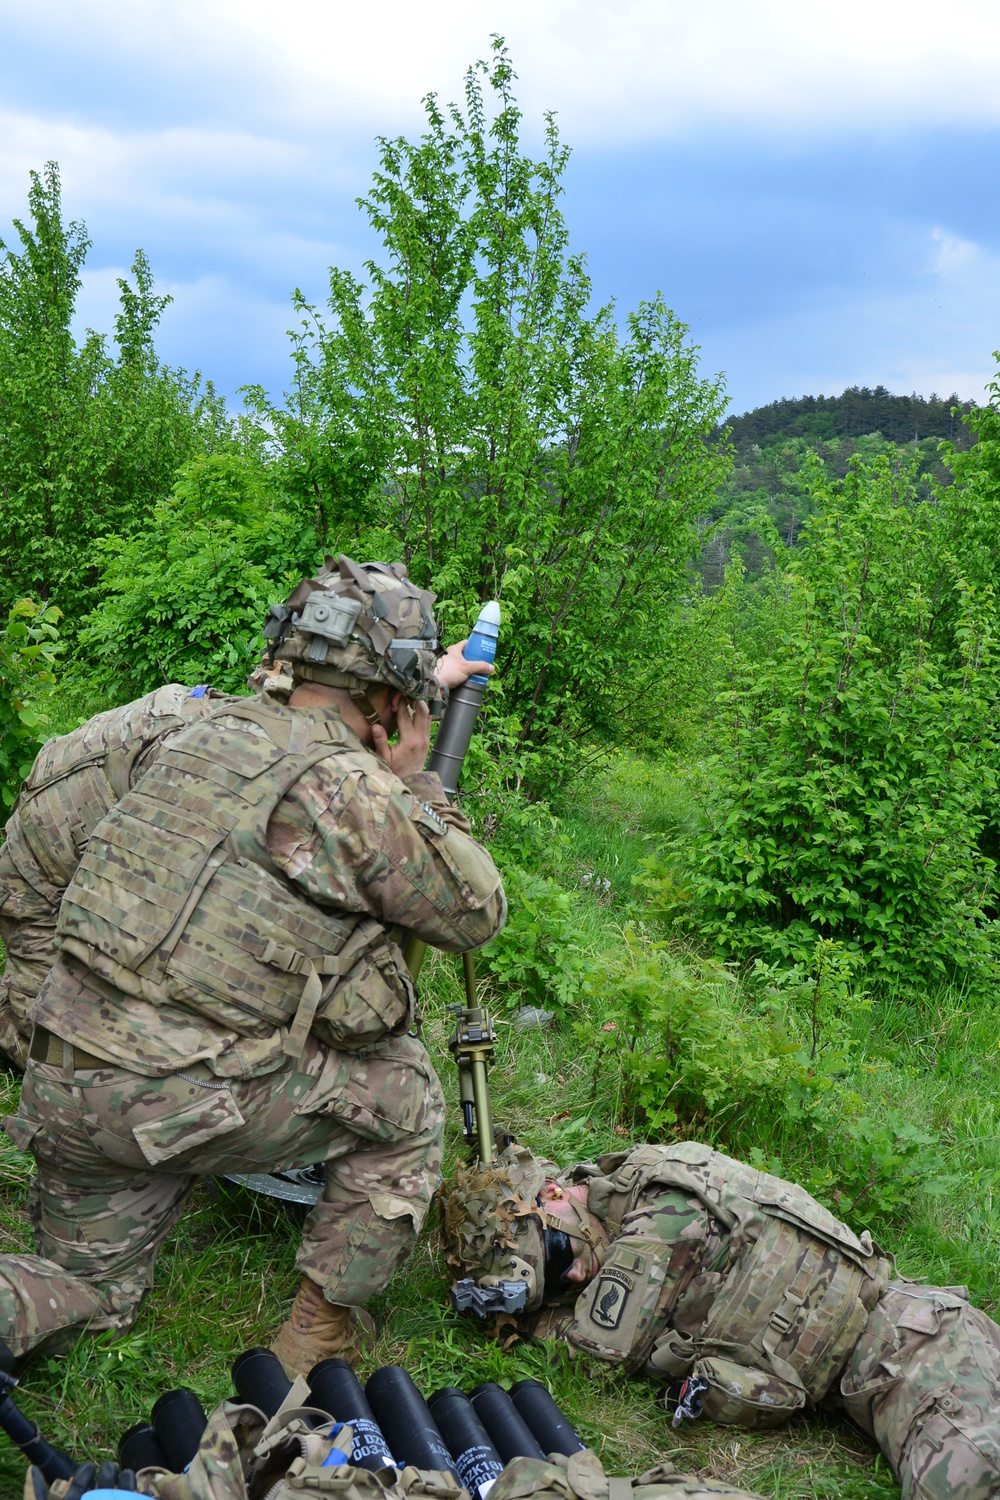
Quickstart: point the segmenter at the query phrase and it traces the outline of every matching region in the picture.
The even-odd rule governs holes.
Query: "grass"
[[[664,1459],[778,1500],[891,1500],[899,1491],[873,1444],[832,1411],[759,1435],[700,1423],[673,1430],[652,1382],[620,1379],[611,1369],[555,1346],[490,1341],[476,1322],[453,1314],[445,1300],[447,1282],[433,1218],[410,1261],[374,1304],[380,1338],[361,1375],[387,1362],[403,1363],[426,1394],[440,1386],[541,1377],[612,1474],[638,1473]],[[230,1366],[241,1350],[270,1341],[294,1294],[297,1226],[282,1207],[223,1184],[199,1183],[160,1258],[155,1285],[132,1331],[116,1341],[104,1336],[82,1341],[69,1354],[26,1362],[18,1401],[49,1438],[80,1457],[110,1455],[125,1428],[147,1415],[158,1393],[188,1384],[208,1407],[231,1392]],[[866,1110],[896,1109],[938,1136],[946,1182],[936,1197],[916,1189],[904,1209],[855,1215],[896,1252],[903,1272],[947,1283],[965,1280],[980,1304],[995,1310],[1000,1246],[993,1205],[1000,1179],[1000,1115],[998,1105],[1000,1018],[992,1001],[944,990],[928,997],[880,996],[871,1011],[853,1015],[849,1086]],[[646,1134],[619,1037],[599,1056],[583,1047],[569,1020],[553,1031],[524,1031],[512,1024],[519,997],[494,993],[499,1056],[491,1077],[495,1116],[536,1149],[565,1163],[624,1146]],[[632,883],[655,840],[690,826],[696,815],[677,777],[621,757],[563,812],[560,839],[538,855],[545,872],[576,893],[573,916],[579,946],[594,956],[622,950],[621,924],[643,917],[642,892]],[[703,1134],[743,1156],[756,1144],[799,1172],[824,1164],[815,1138],[805,1146],[792,1125],[752,1099],[717,1122],[710,1109],[679,1122],[673,1133]],[[462,998],[455,960],[435,953],[422,975],[425,1037],[449,1097],[448,1164],[461,1152],[456,1074],[447,1055],[448,1007]],[[1,1137],[0,1244],[4,1250],[30,1250],[26,1202],[31,1163]],[[24,1463],[0,1441],[0,1500],[20,1496]],[[612,999],[597,992],[587,1005],[598,1028],[615,1015]],[[16,1110],[18,1082],[0,1078],[0,1112]],[[736,985],[737,1002],[753,1020],[753,998]],[[839,1143],[830,1140],[827,1153],[835,1170]]]

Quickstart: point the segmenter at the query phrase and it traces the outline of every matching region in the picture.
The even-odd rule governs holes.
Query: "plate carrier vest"
[[[623,1220],[649,1189],[664,1185],[696,1196],[729,1233],[729,1263],[705,1321],[692,1340],[670,1328],[655,1339],[655,1323],[644,1346],[630,1351],[632,1369],[648,1358],[648,1367],[671,1379],[702,1375],[709,1381],[705,1411],[716,1420],[766,1427],[808,1404],[817,1403],[831,1388],[888,1282],[891,1268],[866,1231],[858,1237],[799,1186],[770,1175],[696,1142],[665,1147],[647,1146],[600,1160],[601,1176],[589,1178],[589,1201],[606,1204],[606,1223],[613,1240],[604,1266],[612,1265]],[[672,1246],[663,1244],[646,1272],[651,1281],[659,1280],[667,1297],[677,1290],[666,1272]],[[756,1403],[763,1390],[763,1411]]]
[[[60,947],[117,988],[158,1005],[175,1003],[239,1035],[261,1037],[287,1027],[282,1051],[298,1059],[315,1021],[334,1045],[359,1047],[409,1025],[416,996],[397,947],[388,943],[382,923],[354,913],[327,911],[305,898],[275,867],[266,844],[266,826],[277,803],[311,766],[335,756],[339,773],[371,770],[372,752],[350,748],[348,732],[336,714],[294,711],[263,697],[228,702],[219,712],[175,736],[136,785],[98,824],[63,900],[57,929]]]
[[[81,853],[98,822],[129,789],[136,764],[163,736],[219,710],[221,693],[169,683],[136,701],[95,716],[74,732],[48,740],[39,752],[12,811],[5,848],[8,859],[24,880],[56,907],[76,869]]]

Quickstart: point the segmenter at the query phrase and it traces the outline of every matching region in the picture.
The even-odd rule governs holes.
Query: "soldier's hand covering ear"
[[[444,655],[437,660],[436,674],[442,685],[450,689],[459,687],[472,675],[490,675],[494,670],[493,664],[488,662],[467,660],[461,654],[468,641],[468,637],[448,647]]]
[[[390,746],[386,730],[379,724],[372,725],[372,735],[376,755],[401,779],[423,771],[429,753],[431,720],[428,705],[422,701],[407,700],[401,698],[397,715],[398,743]]]

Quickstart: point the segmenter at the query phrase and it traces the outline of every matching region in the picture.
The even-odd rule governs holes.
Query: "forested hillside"
[[[807,473],[809,464],[816,458],[829,476],[843,481],[855,457],[863,460],[882,455],[915,477],[919,494],[929,498],[935,485],[950,485],[953,472],[942,455],[942,442],[953,452],[966,451],[976,440],[976,406],[953,395],[948,398],[893,395],[882,385],[874,389],[853,386],[838,395],[779,400],[727,420],[717,434],[718,442],[731,444],[733,465],[701,523],[707,538],[698,569],[707,588],[718,587],[734,548],[754,574],[769,554],[767,531],[754,523],[763,512],[784,544],[793,546],[812,507]]]
[[[111,331],[73,338],[73,312],[89,242],[83,225],[65,223],[56,166],[33,175],[14,247],[0,247],[0,787],[9,806],[42,740],[171,679],[240,690],[258,657],[264,613],[329,552],[405,561],[415,579],[437,591],[445,636],[464,636],[482,600],[499,597],[504,614],[497,671],[465,774],[464,803],[503,868],[511,919],[480,962],[501,1035],[494,1113],[534,1147],[567,1162],[638,1140],[702,1139],[804,1184],[828,1206],[896,1251],[904,1274],[969,1284],[980,1303],[996,1310],[1000,1243],[992,1196],[1000,1189],[998,823],[995,810],[1000,759],[1000,386],[986,406],[851,387],[840,396],[781,400],[727,422],[722,384],[702,374],[689,332],[657,293],[626,313],[594,306],[584,258],[570,246],[560,207],[567,151],[551,121],[538,160],[524,150],[510,62],[500,44],[453,113],[430,98],[422,136],[379,141],[379,165],[362,209],[381,247],[361,280],[333,267],[324,307],[296,299],[288,391],[281,398],[248,383],[240,412],[227,411],[206,380],[160,363],[154,341],[164,302],[140,251]],[[227,1190],[203,1194],[166,1249],[154,1298],[132,1333],[38,1363],[26,1383],[51,1434],[70,1448],[107,1447],[169,1382],[221,1398],[237,1350],[267,1341],[295,1284],[293,1229],[259,1203]],[[637,1472],[669,1452],[770,1495],[884,1500],[899,1493],[865,1439],[834,1416],[733,1440],[702,1424],[674,1433],[649,1384],[518,1342],[491,1345],[443,1306],[443,1265],[432,1233],[382,1302],[378,1362],[401,1358],[429,1387],[543,1373],[615,1473]],[[462,1150],[445,1006],[462,996],[452,959],[439,954],[422,977],[426,1035],[450,1096],[449,1163]],[[2,1227],[9,1245],[26,1247],[29,1160],[3,1140]],[[551,1030],[514,1025],[525,1003],[550,1012]]]
[[[812,442],[828,442],[834,439],[857,438],[877,432],[891,443],[903,445],[929,439],[947,439],[960,447],[969,446],[970,434],[963,421],[974,409],[974,403],[962,401],[956,393],[945,399],[933,394],[927,398],[916,395],[894,395],[881,385],[874,388],[851,386],[837,396],[807,396],[781,399],[727,420],[728,433],[738,453],[744,454],[754,444],[762,447],[782,438],[802,438]]]

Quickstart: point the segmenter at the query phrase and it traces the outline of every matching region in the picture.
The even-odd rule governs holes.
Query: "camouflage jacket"
[[[772,1425],[824,1396],[842,1369],[887,1281],[890,1268],[866,1235],[857,1237],[801,1188],[758,1171],[695,1142],[669,1147],[644,1146],[575,1168],[565,1177],[588,1182],[588,1206],[613,1238],[600,1270],[578,1297],[572,1315],[543,1314],[534,1331],[541,1336],[555,1334],[609,1362],[671,1380],[694,1376],[706,1381],[705,1410],[713,1419],[757,1426]]]
[[[35,1021],[96,1055],[148,1074],[166,1074],[203,1059],[221,1076],[256,1076],[279,1067],[302,1015],[287,999],[307,997],[321,1041],[360,1046],[407,1021],[407,981],[390,929],[406,928],[435,946],[460,951],[486,942],[503,924],[505,905],[500,878],[487,852],[469,836],[469,823],[446,800],[438,777],[423,772],[402,782],[328,709],[291,710],[265,695],[230,706],[175,738],[129,795],[99,824],[62,904],[59,932],[65,960],[52,972],[33,1011]],[[339,949],[358,961],[350,972],[358,1004],[345,1010]],[[94,982],[80,984],[80,964]]]
[[[96,823],[142,774],[163,737],[219,709],[222,695],[210,689],[193,689],[170,683],[133,702],[98,715],[73,732],[49,740],[40,751],[23,786],[5,830],[4,864],[0,871],[0,911],[5,906],[4,872],[14,871],[56,909]]]

